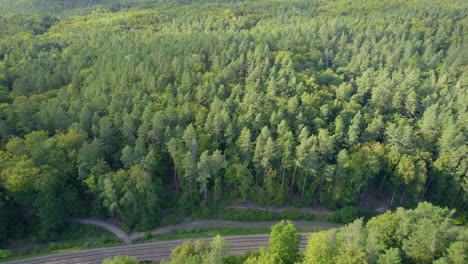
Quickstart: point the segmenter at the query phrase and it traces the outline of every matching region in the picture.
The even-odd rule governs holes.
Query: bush
[[[327,216],[326,219],[331,222],[345,224],[350,223],[357,219],[362,217],[366,220],[376,215],[376,213],[369,211],[364,210],[353,207],[348,206],[340,209]]]
[[[215,214],[215,209],[211,207],[206,206],[202,206],[192,211],[191,216],[191,217],[196,218],[200,218],[205,219],[214,218]]]
[[[287,220],[314,220],[314,215],[309,213],[304,213],[298,210],[286,210],[281,213],[281,218]]]
[[[103,261],[102,264],[139,264],[140,262],[137,258],[124,256],[119,256],[112,258],[108,258]]]
[[[237,210],[229,209],[224,211],[224,213],[221,217],[221,218],[226,220],[243,221],[268,221],[279,220],[282,218],[281,217],[278,213],[270,211],[263,210],[245,209]]]
[[[0,259],[9,257],[13,255],[12,251],[10,250],[0,250]]]
[[[144,235],[144,239],[147,240],[151,239],[152,237],[152,236],[151,232],[145,232]]]
[[[453,223],[456,225],[466,225],[468,222],[468,214],[464,213],[463,213],[459,215],[454,218]]]

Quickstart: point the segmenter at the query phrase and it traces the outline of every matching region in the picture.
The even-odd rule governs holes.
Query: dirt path
[[[279,221],[261,221],[255,222],[220,220],[192,220],[180,224],[156,228],[150,231],[152,235],[157,235],[170,233],[175,231],[184,230],[191,228],[195,229],[212,228],[269,228]],[[70,217],[69,219],[78,223],[95,225],[103,228],[113,233],[126,244],[132,244],[132,241],[138,238],[143,237],[145,232],[133,232],[129,234],[125,233],[121,228],[107,221],[96,219],[91,219],[74,217]],[[323,207],[313,207],[295,208],[291,206],[260,206],[255,203],[248,202],[225,207],[232,209],[248,209],[264,210],[278,212],[282,212],[286,210],[298,210],[303,212],[321,215],[327,215],[333,212]],[[327,229],[339,226],[330,223],[315,221],[311,222],[307,221],[293,221],[297,228]]]
[[[132,244],[132,239],[130,239],[128,235],[121,229],[119,227],[109,223],[102,220],[96,219],[80,218],[74,217],[70,217],[69,220],[83,224],[88,224],[98,226],[103,228],[113,233],[127,245]]]
[[[278,221],[259,221],[254,222],[240,221],[218,220],[195,220],[173,225],[156,228],[150,231],[152,235],[158,235],[170,233],[181,230],[185,230],[191,228],[195,229],[214,228],[269,228],[273,225],[278,223]],[[68,219],[79,223],[95,225],[103,228],[113,233],[126,244],[132,244],[132,241],[138,238],[143,237],[145,232],[133,232],[129,234],[126,233],[117,226],[103,220],[80,218],[73,217]],[[322,229],[328,229],[340,226],[339,225],[325,222],[313,221],[308,221],[296,220],[298,221],[293,221],[296,227],[300,229],[308,228],[317,230]]]

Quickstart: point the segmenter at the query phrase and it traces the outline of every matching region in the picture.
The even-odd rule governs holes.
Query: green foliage
[[[227,220],[244,221],[268,221],[279,220],[281,216],[277,213],[270,211],[265,210],[243,209],[239,210],[230,209],[226,210],[225,211],[225,212],[222,217],[222,218]]]
[[[162,210],[172,207],[185,215],[203,206],[202,215],[213,215],[219,204],[228,204],[232,199],[252,200],[263,205],[281,205],[288,202],[304,206],[323,205],[331,209],[348,208],[332,216],[333,221],[348,223],[363,214],[347,207],[374,196],[389,200],[391,208],[401,206],[414,207],[418,201],[426,200],[463,211],[468,199],[465,181],[468,150],[466,143],[466,95],[465,28],[467,3],[459,0],[357,1],[233,1],[229,0],[177,1],[132,0],[14,1],[0,0],[0,189],[2,193],[0,211],[0,236],[1,240],[31,231],[45,240],[53,238],[64,228],[64,220],[71,215],[90,215],[121,218],[126,229],[149,229],[160,222]],[[299,219],[299,213],[286,212],[281,216],[246,212],[245,216],[229,215],[229,219]],[[358,256],[361,248],[346,249]],[[13,232],[2,232],[5,225]],[[408,249],[417,246],[408,242]]]
[[[238,210],[234,209],[224,209],[221,214],[221,218],[226,220],[245,221],[263,221],[286,220],[314,220],[314,215],[309,213],[305,213],[298,210],[285,210],[280,213],[272,211],[264,210],[259,210],[247,208]]]
[[[348,206],[335,211],[326,217],[327,220],[334,223],[341,223],[345,224],[350,223],[357,219],[362,217],[366,218],[370,218],[375,213],[367,211],[354,207],[352,207]]]
[[[304,255],[304,263],[375,263],[379,264],[408,263],[464,263],[468,252],[461,245],[466,242],[466,228],[456,228],[451,219],[453,212],[424,202],[419,204],[415,210],[406,210],[399,207],[395,213],[389,212],[370,219],[364,229],[361,219],[340,229],[321,232],[311,235],[307,249]]]
[[[0,259],[9,257],[13,255],[14,254],[10,251],[12,250],[0,250]]]
[[[149,239],[141,238],[137,239],[136,242],[152,242],[173,240],[186,239],[206,238],[213,237],[217,235],[226,236],[246,235],[261,234],[267,234],[269,230],[268,228],[208,228],[198,229],[191,228],[184,230],[178,230],[171,233],[154,236]]]
[[[269,254],[276,255],[280,262],[286,264],[292,264],[296,262],[299,258],[299,251],[300,237],[292,222],[288,221],[288,222],[281,221],[281,222],[273,226],[272,226],[270,235],[268,248]]]
[[[292,223],[288,221],[287,224],[283,221],[273,226],[272,225],[269,241],[268,248],[262,248],[259,250],[259,254],[249,257],[245,262],[245,264],[257,264],[278,263],[291,264],[296,262],[300,258],[299,251],[300,236]]]
[[[121,256],[117,256],[117,257],[105,259],[102,263],[103,264],[138,264],[141,262],[137,259],[132,257]]]
[[[280,213],[281,218],[287,220],[306,220],[311,221],[315,218],[313,214],[309,213],[302,212],[298,210],[285,210]]]
[[[327,264],[334,264],[334,257],[336,254],[336,249],[333,244],[333,236],[328,232],[322,231],[311,235],[308,239],[308,244],[307,249],[304,255],[303,263],[306,264],[320,263]]]
[[[213,264],[221,263],[223,258],[227,253],[229,251],[230,245],[226,243],[224,239],[218,235],[214,237],[210,244],[208,244],[204,241],[186,242],[179,246],[175,248],[172,252],[171,257],[171,261],[162,261],[161,264],[194,264],[196,263]]]

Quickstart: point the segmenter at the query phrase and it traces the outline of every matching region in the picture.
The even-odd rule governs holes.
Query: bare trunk
[[[465,202],[461,211],[462,212],[464,212],[465,209],[467,204],[468,204],[467,202]]]
[[[461,188],[458,188],[457,192],[454,197],[450,205],[451,208],[453,204],[453,203],[456,199]]]
[[[445,204],[446,205],[448,205],[448,203],[450,199],[450,198],[452,195],[454,188],[455,190],[455,186],[454,184],[448,196],[447,197]]]
[[[392,205],[394,200],[395,194],[395,190],[392,195],[391,202],[390,200],[390,205]]]
[[[307,170],[306,172],[303,185],[301,195],[301,200],[303,200],[304,193],[307,179],[308,174]]]
[[[282,178],[282,185],[281,190],[284,191],[285,176],[285,167],[283,167]]]
[[[189,179],[189,188],[190,196],[190,200],[193,201],[192,194],[192,178],[190,177],[192,177],[190,174]]]
[[[174,180],[177,194],[179,191],[177,176],[177,172],[175,164],[174,165]]]
[[[107,159],[108,163],[110,164],[111,163],[110,160],[111,160],[110,157],[110,150],[108,145],[106,144]]]
[[[407,190],[407,187],[409,186],[405,185],[405,187],[404,191],[400,200],[399,206],[401,206],[402,203],[404,199],[405,194]]]
[[[317,199],[319,199],[321,191],[322,186],[323,184],[324,178],[322,175],[320,183],[318,188]]]
[[[291,186],[290,194],[292,197],[293,191],[294,183],[296,171],[297,169],[297,165],[295,165],[292,179]]]
[[[217,174],[215,174],[214,177],[215,184],[214,189],[214,206],[216,209],[217,201]]]
[[[429,187],[432,181],[432,179],[430,179],[427,185],[426,186],[426,187],[420,199],[420,202],[423,201],[425,194]]]
[[[386,172],[384,176],[384,177],[379,187],[379,191],[381,191],[384,183],[386,179],[387,175]]]
[[[256,169],[255,180],[255,186],[258,187],[258,169]]]

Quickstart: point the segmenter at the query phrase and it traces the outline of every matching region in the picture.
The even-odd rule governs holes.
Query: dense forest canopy
[[[265,205],[322,205],[334,209],[357,204],[364,199],[385,200],[389,206],[413,206],[420,200],[465,211],[467,205],[468,123],[468,84],[466,31],[468,4],[464,1],[453,0],[369,1],[309,1],[303,0],[219,1],[30,0],[14,1],[0,0],[0,240],[31,232],[43,239],[49,239],[64,226],[66,217],[72,215],[112,216],[120,218],[128,228],[147,229],[158,223],[165,208],[188,214],[197,207],[215,207],[235,199],[250,199]]]

